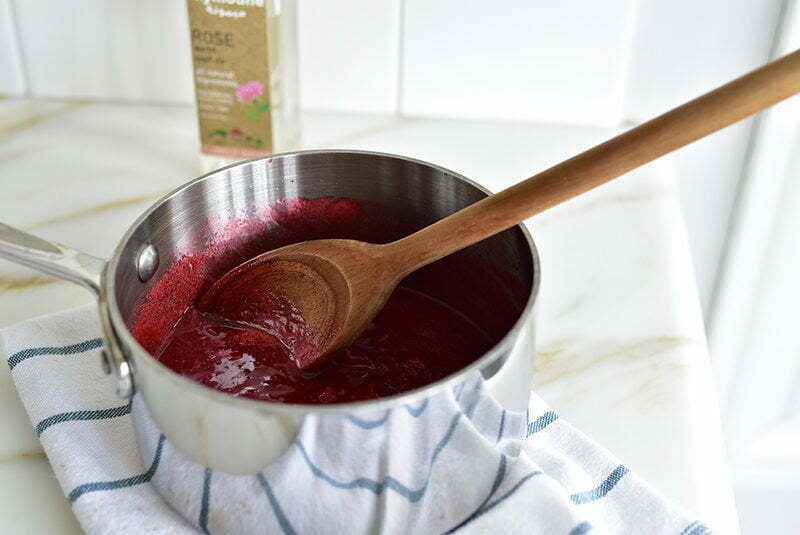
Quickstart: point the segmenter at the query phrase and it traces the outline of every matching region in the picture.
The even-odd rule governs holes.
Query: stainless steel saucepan
[[[256,207],[265,207],[283,199],[335,196],[376,203],[407,214],[412,227],[421,228],[485,197],[489,192],[461,175],[423,161],[379,153],[348,151],[302,151],[239,163],[193,180],[157,201],[134,222],[107,261],[0,224],[0,256],[85,286],[96,294],[104,340],[103,367],[116,378],[117,394],[126,399],[138,392],[158,427],[172,443],[199,464],[229,473],[246,474],[258,472],[288,449],[304,417],[310,414],[349,414],[419,401],[459,382],[480,370],[492,395],[509,410],[525,410],[531,385],[534,332],[533,313],[540,277],[537,252],[529,233],[521,226],[515,227],[458,254],[465,255],[462,269],[479,269],[487,275],[478,288],[471,287],[469,300],[459,293],[458,282],[465,273],[447,273],[453,288],[440,288],[437,297],[452,305],[478,325],[497,322],[496,302],[480,298],[498,292],[498,284],[508,284],[522,290],[523,300],[510,300],[504,315],[511,318],[496,337],[496,344],[473,364],[448,377],[413,391],[372,401],[327,405],[272,403],[231,396],[199,384],[170,370],[140,346],[129,331],[139,304],[164,271],[186,250],[201,250],[214,239],[207,223],[212,216],[223,221],[246,217]],[[453,269],[452,265],[435,263],[425,270]],[[404,283],[412,287],[426,277],[424,273]]]

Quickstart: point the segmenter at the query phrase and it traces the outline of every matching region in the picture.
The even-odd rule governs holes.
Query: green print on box
[[[238,128],[234,128],[229,131],[222,129],[215,130],[208,134],[208,141],[213,144],[220,145],[232,144],[246,147],[254,149],[260,149],[263,145],[263,140],[246,134]]]

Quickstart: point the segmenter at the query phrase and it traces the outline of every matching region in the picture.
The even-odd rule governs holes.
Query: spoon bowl
[[[299,311],[305,324],[313,334],[313,347],[295,356],[300,367],[307,368],[319,362],[321,356],[351,344],[361,331],[357,326],[367,325],[385,304],[403,274],[397,273],[386,261],[383,251],[387,246],[346,239],[323,239],[289,245],[258,256],[236,267],[212,285],[198,303],[202,310],[232,310],[240,306],[240,295],[264,295],[284,297]]]

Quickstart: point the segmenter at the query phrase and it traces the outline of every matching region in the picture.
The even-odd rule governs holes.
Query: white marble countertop
[[[543,279],[540,304],[534,387],[560,414],[602,444],[669,497],[688,508],[720,533],[735,533],[738,529],[701,315],[670,162],[668,158],[534,218],[530,224],[541,255]],[[4,99],[0,103],[0,217],[2,221],[106,257],[135,216],[159,196],[199,173],[194,116],[189,108],[81,102],[62,103]],[[304,148],[356,148],[391,152],[417,157],[454,169],[497,191],[613,134],[609,129],[536,124],[407,119],[392,117],[309,113],[304,116]],[[6,366],[0,367],[0,521],[4,533],[67,533],[80,531],[19,402]],[[91,301],[91,296],[81,288],[0,261],[0,326]]]

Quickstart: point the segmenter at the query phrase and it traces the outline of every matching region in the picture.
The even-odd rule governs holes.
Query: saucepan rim
[[[187,182],[157,200],[134,221],[122,237],[107,265],[102,290],[106,295],[109,315],[116,334],[121,340],[123,349],[140,353],[160,370],[178,380],[181,385],[211,400],[241,409],[296,416],[311,413],[348,413],[361,410],[377,410],[412,402],[431,395],[466,379],[474,372],[479,371],[493,363],[504,350],[515,343],[526,322],[531,321],[541,281],[540,261],[536,246],[530,233],[523,224],[516,226],[523,234],[531,256],[533,271],[533,282],[527,301],[515,323],[497,343],[473,363],[446,377],[413,390],[375,399],[331,404],[309,404],[272,402],[232,396],[196,382],[170,369],[143,348],[133,336],[123,319],[117,301],[115,284],[122,252],[133,236],[156,210],[171,199],[180,195],[193,186],[221,172],[258,161],[274,160],[294,156],[336,154],[366,155],[394,159],[427,167],[460,180],[486,194],[492,194],[489,190],[472,180],[447,168],[421,160],[395,154],[371,151],[326,149],[287,152],[235,163],[203,175]],[[133,361],[133,378],[135,384],[137,361],[129,355],[125,357]]]

